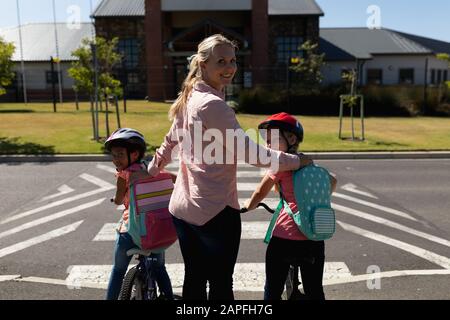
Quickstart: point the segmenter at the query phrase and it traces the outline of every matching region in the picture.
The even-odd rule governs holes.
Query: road
[[[324,286],[327,299],[450,299],[450,160],[332,160],[315,162],[334,172],[338,178],[338,187],[332,199],[337,215],[338,224],[335,236],[326,243],[326,268],[324,276]],[[111,266],[114,241],[114,226],[120,216],[120,208],[111,204],[109,200],[114,193],[114,168],[108,162],[74,162],[70,163],[46,163],[0,164],[1,189],[0,214],[0,299],[103,299]],[[261,299],[264,280],[264,258],[266,245],[262,242],[270,217],[262,208],[242,216],[243,230],[241,245],[235,272],[235,290],[237,299]],[[255,189],[264,171],[245,165],[239,165],[238,187],[241,204]],[[183,262],[177,243],[166,252],[167,266],[175,291],[180,293],[183,275]],[[266,201],[274,207],[277,202],[276,194]],[[176,171],[176,166],[172,165],[169,170]]]

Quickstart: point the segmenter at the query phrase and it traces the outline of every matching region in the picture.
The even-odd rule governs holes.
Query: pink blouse
[[[194,225],[203,225],[213,218],[227,206],[239,209],[236,174],[237,170],[237,160],[243,160],[247,163],[259,167],[270,167],[270,163],[263,162],[256,154],[269,154],[278,161],[278,171],[297,170],[300,165],[299,156],[268,149],[253,142],[240,127],[232,108],[228,106],[224,100],[224,94],[220,92],[203,82],[198,82],[193,89],[184,112],[176,116],[168,133],[149,166],[148,171],[154,177],[172,161],[173,151],[178,147],[179,171],[169,206],[170,212],[176,217]],[[223,141],[203,139],[197,143],[193,131],[200,126],[201,134],[210,129],[214,129],[215,133],[221,133]],[[197,150],[202,150],[205,154],[222,155],[223,162],[209,164],[205,161],[195,161],[202,153]],[[226,134],[227,129],[233,129],[237,137],[227,139]],[[192,144],[184,143],[186,133],[190,134]],[[210,145],[214,142],[220,146],[212,153]],[[235,141],[244,141],[243,148]],[[227,159],[232,158],[230,165]]]

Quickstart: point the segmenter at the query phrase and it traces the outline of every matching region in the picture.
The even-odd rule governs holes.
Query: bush
[[[285,89],[268,89],[260,87],[242,90],[239,96],[238,111],[253,114],[271,114],[285,111],[293,114],[306,115],[339,116],[340,95],[349,93],[343,85],[332,85],[327,87],[323,87],[319,95],[301,95]],[[357,91],[364,96],[365,105],[364,116],[416,116],[422,113],[424,105],[424,89],[420,86],[366,86]],[[449,90],[444,87],[440,89],[431,87],[427,89],[427,99],[425,115],[434,116],[450,116],[450,97]],[[354,110],[359,114],[359,104]],[[344,115],[348,115],[348,111],[344,109]]]

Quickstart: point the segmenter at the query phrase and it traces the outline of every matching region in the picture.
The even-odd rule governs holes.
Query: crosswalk
[[[424,227],[424,223],[413,214],[395,206],[386,204],[377,196],[362,187],[347,182],[334,193],[332,205],[337,214],[339,228],[335,236],[338,240],[344,233],[352,234],[357,239],[367,239],[380,245],[412,255],[420,261],[434,265],[435,269],[390,270],[378,273],[377,277],[393,277],[413,275],[450,274],[449,241],[442,236],[435,234],[433,229]],[[0,222],[0,239],[9,239],[13,236],[37,230],[33,236],[7,245],[0,245],[0,259],[7,257],[58,238],[62,239],[70,233],[76,233],[89,217],[78,219],[78,215],[91,210],[110,210],[109,197],[115,188],[113,174],[115,170],[110,164],[98,164],[92,172],[79,174],[78,178],[96,188],[87,192],[78,193],[75,186],[63,185],[58,188],[56,193],[45,196],[35,203],[35,207],[15,214]],[[0,281],[14,281],[57,284],[75,288],[88,288],[105,289],[112,267],[110,259],[105,259],[104,264],[93,264],[88,261],[67,266],[67,278],[51,278],[35,276],[0,275]],[[260,253],[258,260],[250,262],[238,258],[235,271],[234,286],[235,291],[252,292],[262,292],[264,285],[264,254]],[[373,279],[375,275],[371,274],[351,271],[354,263],[350,258],[336,254],[339,258],[325,262],[324,285],[333,285]],[[247,258],[247,250],[256,243],[262,243],[271,217],[259,208],[254,214],[242,216],[242,238],[240,257]],[[238,187],[239,201],[242,205],[257,187],[265,171],[245,164],[238,164]],[[85,246],[92,248],[106,243],[112,249],[116,236],[116,216],[107,215],[113,218],[109,221],[105,221],[91,234],[82,236]],[[166,264],[175,292],[180,292],[184,273],[184,265],[179,262],[171,261]],[[274,209],[278,204],[279,200],[275,192],[263,201]],[[50,231],[40,232],[39,228],[59,222],[58,227]],[[178,168],[176,164],[171,164],[167,170],[176,173]],[[392,237],[392,231],[400,233],[402,238]],[[62,227],[61,220],[68,222]],[[118,206],[118,211],[124,207]]]

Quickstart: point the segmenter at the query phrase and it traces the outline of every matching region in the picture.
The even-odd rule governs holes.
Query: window
[[[414,69],[410,68],[408,69],[400,69],[399,72],[399,84],[406,84],[406,85],[410,84],[414,84]]]
[[[437,75],[437,84],[441,84],[442,82],[442,70],[438,70]]]
[[[47,85],[51,85],[53,83],[58,84],[58,73],[57,71],[53,71],[53,78],[52,75],[52,71],[46,71],[46,83]],[[62,71],[60,74],[61,80],[62,82]]]
[[[443,75],[443,81],[446,82],[448,81],[448,70],[444,70]]]
[[[128,84],[137,84],[141,81],[139,81],[139,77],[138,73],[128,73]]]
[[[277,62],[283,64],[288,64],[293,57],[303,57],[303,52],[299,49],[303,43],[303,37],[288,37],[283,36],[276,38],[277,56]]]
[[[119,53],[123,56],[124,60],[124,64],[127,69],[134,68],[138,66],[139,62],[140,48],[140,44],[138,40],[136,39],[120,39],[118,45],[118,49]]]
[[[383,74],[383,70],[381,69],[368,69],[367,72],[367,84],[377,85],[381,85],[382,83]]]
[[[436,84],[436,71],[437,70],[433,69],[431,71],[431,84]]]

